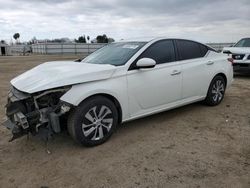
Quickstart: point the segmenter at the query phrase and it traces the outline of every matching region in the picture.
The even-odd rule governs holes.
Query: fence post
[[[45,53],[47,56],[48,52],[48,44],[46,42],[45,47]]]

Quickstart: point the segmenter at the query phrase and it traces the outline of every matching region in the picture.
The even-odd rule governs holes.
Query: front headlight
[[[8,99],[12,102],[18,101],[26,99],[30,97],[30,94],[20,91],[14,87],[12,85],[8,94]]]
[[[40,108],[49,107],[57,106],[59,105],[61,96],[63,96],[67,91],[71,89],[71,85],[70,87],[66,87],[51,89],[46,91],[40,92],[35,95],[33,95],[34,100],[36,107],[40,109]]]

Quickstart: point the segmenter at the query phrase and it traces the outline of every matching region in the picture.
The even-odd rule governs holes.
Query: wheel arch
[[[224,93],[222,94],[220,95],[222,95],[221,99],[217,100],[219,98],[213,99],[211,98],[214,97],[210,95],[212,95],[212,90],[211,92],[213,85],[211,84],[215,83],[213,82],[217,80],[215,78],[218,76],[222,77],[224,79],[225,83],[225,87],[224,92],[225,92],[227,84],[227,78],[225,74],[221,72],[220,72],[216,74],[215,74],[212,79],[210,83],[207,91],[206,98],[204,99],[204,103],[210,106],[214,106],[220,104],[220,103],[224,97]]]
[[[206,96],[207,96],[209,89],[210,86],[213,80],[216,76],[222,76],[223,77],[225,81],[225,85],[227,86],[227,79],[226,74],[223,73],[223,72],[219,72],[215,74],[212,78],[209,84],[207,89]]]
[[[223,77],[225,81],[225,85],[227,86],[228,79],[227,81],[226,73],[225,75],[223,72],[219,72],[221,73],[218,73],[212,78],[211,83],[213,79],[217,76],[222,76]]]
[[[120,103],[117,98],[113,96],[113,95],[105,93],[95,93],[97,94],[93,94],[87,97],[79,103],[82,103],[87,100],[93,97],[100,96],[102,96],[108,99],[113,102],[117,110],[118,114],[118,122],[121,123],[122,121],[122,108]]]

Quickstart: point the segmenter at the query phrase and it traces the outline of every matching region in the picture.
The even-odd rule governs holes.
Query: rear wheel
[[[205,98],[205,102],[207,105],[214,106],[220,104],[224,97],[226,87],[226,83],[224,78],[221,76],[219,75],[215,77],[214,78],[210,84],[206,99]]]
[[[74,139],[76,141],[86,146],[95,146],[103,143],[110,138],[116,127],[118,123],[118,113],[116,108],[112,101],[104,97],[100,96],[96,96],[86,100],[79,105],[70,115],[68,119],[68,129],[70,134]]]

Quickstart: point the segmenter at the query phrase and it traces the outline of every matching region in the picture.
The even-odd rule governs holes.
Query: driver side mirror
[[[150,58],[141,58],[143,59],[139,59],[136,64],[136,67],[140,69],[141,68],[151,68],[155,67],[156,63],[156,61]]]

